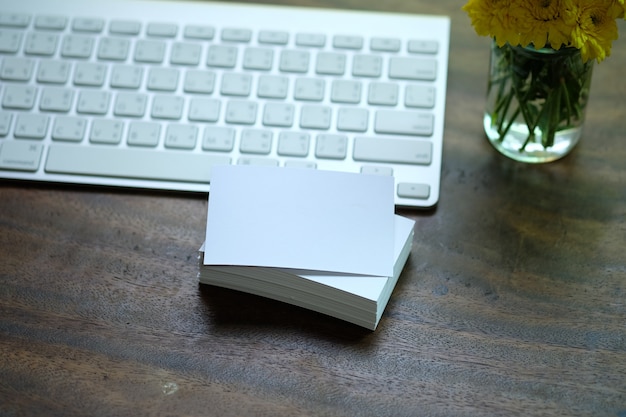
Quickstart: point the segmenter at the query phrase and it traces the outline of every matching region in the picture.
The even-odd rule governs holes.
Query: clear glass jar
[[[532,47],[523,47],[506,45],[499,47],[493,41],[491,54],[486,107],[484,119],[484,128],[487,136],[493,146],[503,154],[515,160],[530,163],[542,163],[556,160],[566,155],[573,149],[580,139],[588,99],[594,60],[583,62],[579,50],[574,48],[562,48],[558,50],[547,48],[537,50]]]

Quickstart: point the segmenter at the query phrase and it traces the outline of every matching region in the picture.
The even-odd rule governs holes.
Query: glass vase
[[[579,49],[564,47],[558,50],[550,48],[537,49],[506,44],[500,47],[493,41],[491,53],[486,107],[484,119],[484,129],[491,144],[501,153],[515,160],[530,163],[542,163],[557,160],[568,154],[575,147],[581,136],[588,99],[594,60],[583,62]]]

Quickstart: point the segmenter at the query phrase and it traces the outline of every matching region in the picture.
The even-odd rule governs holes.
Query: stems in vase
[[[514,47],[507,44],[499,48],[494,42],[491,60],[491,70],[488,86],[488,103],[486,114],[490,124],[485,126],[490,140],[503,144],[510,136],[515,135],[517,153],[523,154],[529,152],[552,152],[558,138],[567,132],[582,127],[585,106],[588,98],[593,61],[583,62],[579,50],[572,48],[562,48],[558,50],[547,48],[536,50],[532,48]]]

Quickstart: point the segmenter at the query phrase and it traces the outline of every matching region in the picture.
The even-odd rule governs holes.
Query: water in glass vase
[[[507,45],[499,47],[494,43],[492,49],[486,109],[484,119],[484,127],[487,137],[495,148],[506,156],[519,161],[531,163],[540,163],[554,161],[566,155],[575,147],[581,136],[594,61],[583,62],[579,50],[571,48],[564,48],[557,50],[546,48],[538,50]]]
[[[524,122],[514,121],[509,128],[505,136],[502,136],[498,131],[497,126],[494,122],[490,113],[486,111],[484,119],[484,127],[487,137],[495,148],[503,154],[511,158],[521,162],[534,163],[542,163],[554,161],[563,157],[569,153],[579,141],[582,131],[582,124],[579,126],[561,130],[556,132],[552,144],[546,147],[542,144],[542,132],[535,127],[534,136],[529,140],[530,135],[528,125]]]

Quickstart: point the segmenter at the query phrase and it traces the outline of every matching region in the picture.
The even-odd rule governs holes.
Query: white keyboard
[[[450,22],[448,17],[206,2],[79,0],[0,0],[0,178],[200,192],[209,192],[211,167],[220,164],[257,164],[391,175],[395,177],[397,206],[430,208],[439,200],[449,43]]]

